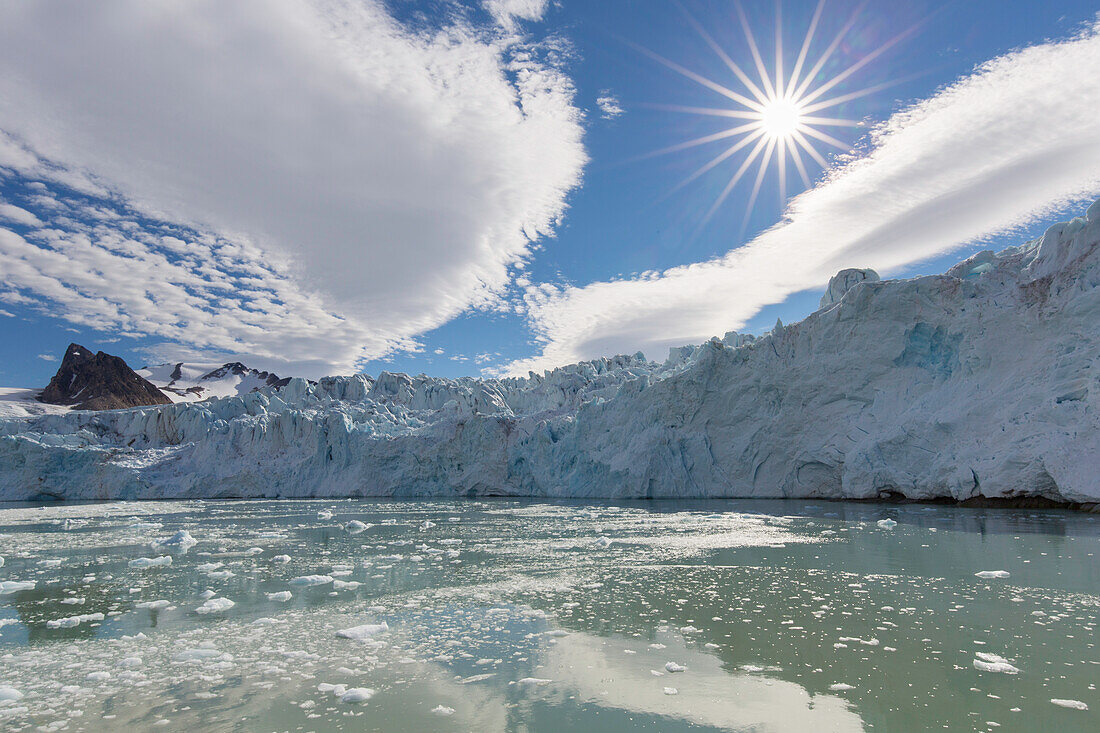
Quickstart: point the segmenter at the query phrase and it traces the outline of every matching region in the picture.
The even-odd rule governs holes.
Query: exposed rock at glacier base
[[[443,379],[392,374],[326,378],[313,385],[301,379],[241,396],[153,408],[0,419],[0,495],[5,499],[485,495],[565,497],[776,497],[952,499],[1038,497],[1060,502],[1100,501],[1100,203],[1081,218],[1053,226],[1038,240],[994,254],[983,251],[943,275],[882,282],[867,273],[833,280],[821,310],[759,338],[733,335],[673,351],[663,365],[635,355],[585,362],[521,379]]]

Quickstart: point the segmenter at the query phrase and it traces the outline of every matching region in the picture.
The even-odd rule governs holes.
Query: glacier
[[[146,408],[42,415],[0,414],[0,498],[7,500],[275,497],[494,496],[638,498],[777,497],[945,500],[1041,498],[1091,506],[1100,501],[1100,208],[1098,201],[1081,217],[1052,226],[1039,239],[998,252],[982,251],[941,275],[883,281],[871,270],[845,270],[832,279],[816,313],[759,337],[731,333],[700,345],[673,349],[665,363],[648,362],[641,354],[591,360],[523,378],[447,379],[389,373],[302,380],[237,396]]]

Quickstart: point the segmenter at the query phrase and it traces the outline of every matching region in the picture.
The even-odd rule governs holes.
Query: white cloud
[[[540,356],[512,363],[507,370],[517,374],[605,354],[642,351],[658,359],[669,346],[697,342],[741,326],[762,307],[805,289],[821,288],[838,269],[850,266],[872,267],[886,272],[1034,221],[1100,191],[1100,41],[1100,25],[1066,41],[1042,44],[997,58],[928,99],[896,114],[873,133],[870,149],[791,202],[783,222],[722,257],[625,280],[564,287],[529,286],[527,300],[531,321],[544,346]]]
[[[601,111],[601,116],[605,119],[613,119],[622,115],[625,111],[617,97],[608,90],[602,90],[597,100],[597,105]]]
[[[37,354],[37,358],[48,362],[52,362],[57,360],[57,356],[50,354]]]
[[[41,226],[41,221],[33,213],[22,208],[11,204],[0,203],[0,220],[6,220],[18,224],[28,226]]]
[[[509,266],[529,254],[531,241],[552,232],[587,162],[570,79],[511,34],[481,32],[458,20],[437,31],[410,31],[392,20],[379,1],[326,0],[274,4],[263,1],[163,3],[128,0],[82,3],[46,0],[0,5],[0,131],[0,165],[51,185],[64,185],[96,199],[79,210],[45,213],[57,195],[19,201],[59,231],[22,237],[5,232],[1,267],[9,285],[55,300],[66,319],[166,338],[187,348],[218,350],[312,364],[320,371],[349,371],[363,359],[380,357],[471,307],[491,307],[509,281]],[[141,230],[151,216],[158,226],[183,225],[191,236],[156,241]],[[537,4],[506,6],[514,17],[531,17]],[[91,232],[75,224],[94,220]],[[108,268],[126,266],[126,278]]]
[[[483,6],[496,20],[500,25],[510,31],[516,30],[516,20],[539,21],[544,15],[548,6],[548,0],[483,0]]]

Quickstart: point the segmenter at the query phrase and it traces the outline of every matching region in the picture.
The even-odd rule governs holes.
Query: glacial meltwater
[[[329,500],[8,505],[0,507],[0,723],[3,730],[377,731],[749,731],[1100,730],[1100,661],[1095,633],[1100,609],[1100,516],[1071,512],[791,501],[552,503],[509,501],[333,501]]]

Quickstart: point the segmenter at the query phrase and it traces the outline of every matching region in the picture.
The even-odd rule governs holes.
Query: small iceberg
[[[163,548],[175,550],[185,553],[199,542],[186,530],[180,530],[170,537],[153,541],[149,544],[155,548]]]
[[[172,565],[172,556],[165,555],[154,558],[143,557],[129,561],[128,566],[134,569],[145,569],[155,567],[162,567]]]

